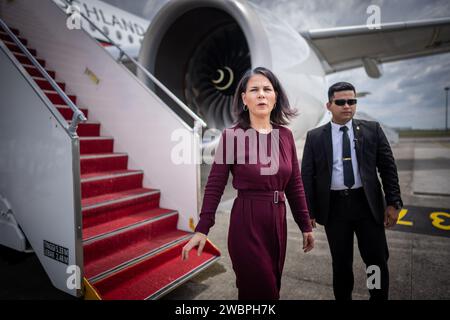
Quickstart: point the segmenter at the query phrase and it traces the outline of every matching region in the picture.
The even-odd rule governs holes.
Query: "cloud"
[[[339,73],[328,76],[327,80],[331,84],[338,81],[348,81],[353,83],[359,91],[369,91],[371,94],[364,98],[359,99],[358,108],[375,118],[391,126],[400,127],[429,128],[443,128],[445,124],[445,96],[444,87],[450,85],[450,54],[443,54],[434,56],[408,60],[394,63],[389,63],[384,66],[384,75],[379,79],[369,79],[362,68]]]
[[[368,0],[348,0],[344,1],[326,0],[315,1],[281,0],[276,1],[270,0],[249,0],[254,3],[270,9],[276,15],[282,18],[298,30],[306,30],[318,28],[328,28],[338,26],[360,25],[366,23],[368,17],[367,8],[371,5],[375,5],[380,8],[381,18],[381,23],[428,19],[442,17],[448,17],[450,14],[450,5],[448,0],[437,0],[424,2],[423,0],[404,0],[400,1]]]

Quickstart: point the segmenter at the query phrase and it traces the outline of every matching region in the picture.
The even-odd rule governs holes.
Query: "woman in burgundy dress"
[[[248,71],[239,82],[233,101],[234,110],[238,120],[234,126],[224,130],[212,166],[205,189],[203,204],[195,234],[182,250],[182,258],[187,260],[189,251],[199,245],[198,253],[201,254],[210,228],[214,225],[216,211],[231,171],[233,178],[233,187],[238,190],[238,196],[234,201],[231,213],[228,240],[228,249],[236,276],[236,282],[240,299],[279,299],[281,276],[285,258],[287,234],[285,200],[288,200],[293,216],[303,235],[303,249],[306,253],[314,247],[314,241],[292,132],[285,126],[289,119],[297,114],[291,109],[287,97],[278,80],[270,70],[260,67]]]

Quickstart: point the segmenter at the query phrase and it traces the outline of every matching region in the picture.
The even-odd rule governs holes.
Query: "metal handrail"
[[[79,123],[87,121],[87,119],[83,113],[68,97],[65,92],[61,89],[57,83],[47,72],[40,64],[37,60],[21,42],[0,17],[0,25],[3,29],[26,56],[39,71],[63,100],[73,111],[73,115],[71,123],[68,129],[70,135],[73,137],[77,136],[77,128]]]
[[[203,120],[188,107],[176,96],[142,65],[124,51],[107,35],[100,28],[81,12],[76,12],[83,18],[103,36],[107,39],[110,44],[115,47],[119,50],[119,56],[117,60],[121,61],[124,56],[130,61],[150,79],[154,83],[169,97],[190,116],[194,119],[195,122],[199,122],[203,128],[208,125]],[[63,0],[67,5],[72,6],[72,0]],[[68,15],[73,14],[66,11]]]

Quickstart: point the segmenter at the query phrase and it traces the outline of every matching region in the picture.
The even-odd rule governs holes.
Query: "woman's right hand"
[[[206,243],[207,237],[204,233],[196,232],[195,234],[185,246],[183,247],[182,252],[182,260],[184,260],[188,259],[189,255],[189,251],[195,247],[198,246],[197,254],[200,256]]]

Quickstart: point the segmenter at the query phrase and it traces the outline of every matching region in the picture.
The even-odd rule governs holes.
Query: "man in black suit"
[[[369,271],[367,276],[377,276],[377,270],[380,277],[377,287],[376,277],[373,286],[368,286],[371,299],[388,299],[389,277],[387,260],[389,255],[384,228],[395,226],[402,204],[396,166],[390,146],[379,124],[375,122],[353,119],[356,109],[357,100],[354,86],[345,82],[339,82],[329,88],[327,108],[332,114],[332,121],[308,132],[305,144],[302,165],[302,177],[313,226],[317,223],[324,225],[332,257],[334,295],[337,300],[351,300],[354,281],[353,272],[353,238],[356,233],[360,254]],[[384,196],[377,174],[377,168],[382,181]]]

